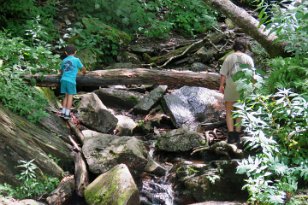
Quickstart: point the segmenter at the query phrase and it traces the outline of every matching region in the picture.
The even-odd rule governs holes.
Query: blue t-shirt
[[[78,73],[78,69],[79,71],[83,66],[83,65],[80,60],[81,59],[74,57],[76,56],[69,55],[71,56],[68,56],[62,61],[61,66],[62,74],[61,81],[66,81],[70,82],[74,84],[76,84],[76,77]]]

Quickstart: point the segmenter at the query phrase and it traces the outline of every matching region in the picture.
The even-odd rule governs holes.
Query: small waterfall
[[[167,175],[168,177],[167,173],[166,175],[162,177],[150,176],[151,178],[143,181],[143,184],[141,192],[141,204],[144,205],[173,205],[174,197],[173,193],[172,184],[167,181]]]
[[[143,180],[142,184],[142,188],[140,192],[140,197],[141,205],[174,205],[174,195],[172,186],[171,182],[168,181],[168,178],[169,172],[167,171],[164,176],[156,176],[152,174],[147,175]],[[153,157],[155,146],[154,144],[151,144],[149,152],[149,157]]]

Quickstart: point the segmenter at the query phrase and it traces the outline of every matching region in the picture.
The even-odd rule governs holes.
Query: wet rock
[[[151,92],[144,96],[134,108],[134,111],[140,113],[145,113],[149,112],[151,108],[159,102],[159,101],[163,96],[167,89],[167,86],[165,85],[160,85],[151,91]]]
[[[163,99],[164,108],[170,115],[173,122],[176,127],[186,127],[195,131],[199,123],[217,122],[221,120],[221,115],[224,109],[223,95],[217,91],[201,87],[193,87],[185,86],[181,88],[174,91],[170,94],[165,95]]]
[[[142,141],[139,140],[134,137],[123,136],[121,137],[113,135],[98,133],[93,131],[89,131],[83,132],[85,139],[84,144],[82,150],[88,165],[91,172],[98,174],[108,171],[113,167],[120,163],[123,163],[127,165],[133,175],[137,175],[141,173],[144,169],[147,163],[146,154],[146,150]]]
[[[132,205],[136,205],[140,204],[139,199],[139,191],[129,170],[125,164],[121,164],[116,166],[106,173],[102,174],[93,181],[85,190],[85,199],[88,204],[103,205],[111,204]]]
[[[78,107],[78,113],[80,121],[85,125],[90,128],[97,131],[105,133],[109,133],[113,131],[114,130],[116,126],[118,121],[116,117],[112,113],[102,102],[95,93],[87,93],[89,94],[82,95],[81,99],[80,104]]]
[[[244,176],[236,174],[237,161],[219,160],[221,161],[214,161],[209,164],[202,169],[193,167],[195,165],[180,165],[180,167],[177,167],[177,176],[184,186],[184,192],[185,192],[199,202],[210,200],[227,201],[225,200],[235,201],[239,201],[247,199],[247,192],[241,189],[244,184]]]
[[[172,130],[168,132],[162,133],[157,142],[157,148],[160,150],[171,152],[188,151],[192,150],[192,149],[200,146],[205,144],[206,143],[204,138],[198,133],[194,131],[191,131],[181,128],[180,129]]]
[[[143,95],[141,93],[130,91],[112,88],[100,88],[100,89],[95,91],[95,92],[97,95],[105,105],[110,106],[122,107],[127,108],[131,108],[138,104],[139,102],[143,97]]]
[[[169,205],[173,204],[173,197],[174,199],[172,188],[172,184],[168,182],[164,178],[160,178],[153,176],[147,176],[147,177],[143,179],[143,181],[142,188],[140,192],[141,198],[141,203],[142,205],[153,204],[165,205]]]
[[[131,136],[133,133],[133,131],[137,125],[130,117],[123,115],[116,115],[116,117],[118,120],[118,122],[115,130],[115,134],[119,136]]]

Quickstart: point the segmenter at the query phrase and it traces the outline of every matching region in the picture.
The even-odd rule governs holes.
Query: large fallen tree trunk
[[[234,4],[229,0],[204,0],[204,2],[213,7],[219,11],[223,13],[228,17],[236,24],[241,28],[242,28],[245,33],[249,35],[261,44],[272,57],[280,55],[286,55],[284,48],[285,44],[273,42],[277,37],[273,34],[269,34],[264,25],[259,26],[259,21],[254,18],[243,9],[239,7]]]
[[[200,72],[200,73],[188,71],[166,71],[150,69],[138,68],[136,69],[122,69],[104,70],[100,70],[89,72],[83,76],[77,76],[77,84],[80,86],[104,86],[115,85],[146,84],[154,84],[167,85],[170,87],[180,87],[184,85],[193,86],[197,86],[206,87],[212,89],[218,89],[219,85],[219,74],[215,73],[207,72]],[[29,75],[24,77],[25,80],[33,82],[33,80],[36,80],[38,86],[47,87],[52,87],[59,86],[60,75],[47,75],[43,76],[35,75]]]

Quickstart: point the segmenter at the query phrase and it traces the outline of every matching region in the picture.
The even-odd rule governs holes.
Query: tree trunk
[[[239,7],[234,4],[229,0],[204,0],[207,4],[213,7],[224,14],[240,27],[242,28],[245,33],[249,35],[261,44],[266,50],[270,56],[274,57],[280,55],[286,55],[284,48],[285,44],[273,42],[277,37],[277,36],[268,32],[263,25],[259,26],[259,21],[254,18],[243,9]]]
[[[115,85],[146,84],[154,84],[167,85],[172,88],[184,86],[184,85],[206,87],[212,89],[218,89],[219,85],[219,81],[220,75],[216,73],[206,72],[200,72],[200,73],[188,71],[176,71],[172,70],[166,71],[150,69],[139,68],[135,69],[122,69],[104,70],[100,70],[89,72],[83,76],[77,76],[77,85],[82,86],[104,86]],[[38,86],[47,87],[52,87],[59,86],[60,75],[47,75],[43,76],[35,75],[28,75],[23,78],[28,81],[36,80]]]

